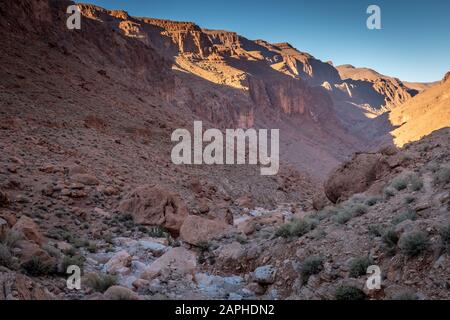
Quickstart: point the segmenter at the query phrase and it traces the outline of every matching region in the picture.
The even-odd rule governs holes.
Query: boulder
[[[267,266],[258,267],[254,272],[254,278],[257,283],[263,285],[269,285],[274,283],[277,272],[276,268],[270,265],[265,265]]]
[[[163,226],[170,232],[177,235],[178,234],[183,223],[188,214],[187,208],[185,204],[178,195],[172,193],[158,186],[144,186],[136,189],[127,195],[123,201],[119,204],[119,210],[124,213],[128,213],[132,215],[135,223],[144,225]]]
[[[53,295],[47,291],[44,287],[40,285],[31,279],[21,274],[13,272],[0,272],[0,301],[5,300],[50,300],[54,299]]]
[[[95,186],[99,184],[99,183],[98,179],[94,176],[89,174],[76,174],[72,176],[72,179],[74,182],[89,186]]]
[[[12,230],[20,233],[24,235],[25,238],[39,245],[42,245],[44,241],[44,238],[39,229],[39,228],[35,222],[30,218],[26,216],[22,216],[13,227]]]
[[[125,269],[130,267],[132,262],[132,258],[128,252],[124,251],[121,251],[117,253],[105,264],[105,270],[107,273],[114,274],[124,271]]]
[[[206,242],[223,235],[231,229],[230,225],[220,221],[211,220],[207,219],[197,216],[187,216],[181,228],[180,232],[180,236],[182,240],[192,245],[196,245],[202,242]]]
[[[365,192],[378,180],[390,171],[390,167],[382,154],[356,154],[351,160],[343,164],[332,172],[325,183],[324,187],[326,196],[331,202],[335,203],[349,199],[352,195]]]
[[[197,265],[197,259],[196,255],[192,252],[184,248],[180,247],[176,247],[171,249],[166,253],[162,256],[156,260],[147,268],[143,272],[140,277],[146,280],[151,280],[161,275],[169,276],[172,275],[184,276],[187,275],[194,275]]]

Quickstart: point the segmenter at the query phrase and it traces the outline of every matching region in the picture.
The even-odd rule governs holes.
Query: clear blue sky
[[[203,28],[224,29],[236,32],[250,39],[262,39],[272,42],[289,42],[300,50],[305,51],[324,61],[332,60],[336,65],[349,64],[373,68],[382,73],[400,78],[406,81],[433,81],[440,80],[446,72],[450,70],[450,0],[374,0],[370,1],[362,0],[243,0],[190,0],[85,0],[80,2],[93,3],[109,9],[124,9],[134,16],[143,16],[195,22]],[[382,30],[367,30],[366,25],[367,16],[366,9],[371,4],[380,5],[382,12]]]

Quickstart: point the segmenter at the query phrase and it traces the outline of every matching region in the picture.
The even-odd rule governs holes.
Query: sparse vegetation
[[[88,274],[85,281],[88,286],[94,290],[94,291],[103,293],[108,289],[113,286],[117,284],[117,277],[115,276],[104,274],[95,274],[91,273],[93,274]]]
[[[349,269],[350,267],[350,277],[355,278],[357,278],[361,276],[366,275],[368,267],[374,264],[372,257],[367,256],[366,257],[362,257],[356,258],[350,262]]]
[[[61,268],[59,271],[62,273],[66,273],[67,268],[72,265],[75,265],[81,268],[82,270],[85,260],[85,258],[81,256],[77,255],[73,255],[73,256],[66,255],[63,259],[61,264]]]
[[[54,273],[57,271],[56,270],[55,266],[47,262],[42,260],[39,256],[34,256],[28,261],[22,264],[22,268],[27,275],[36,277],[49,275]]]
[[[424,252],[428,247],[429,243],[427,235],[423,232],[412,232],[402,236],[399,242],[399,247],[403,253],[410,257],[414,257]]]
[[[404,177],[397,177],[392,181],[390,186],[396,190],[399,191],[405,190],[408,186],[408,183],[406,178]]]
[[[433,177],[433,181],[435,186],[439,186],[446,185],[450,183],[450,168],[442,167],[434,173]]]
[[[308,258],[303,262],[301,269],[301,275],[302,281],[305,285],[306,284],[311,276],[320,273],[323,269],[323,265],[324,261],[322,257],[316,256]]]
[[[349,200],[342,205],[341,209],[334,218],[335,222],[339,223],[340,224],[344,224],[351,220],[354,217],[360,216],[368,212],[368,208],[365,204],[357,202],[356,203],[351,200]]]
[[[447,252],[450,252],[450,224],[448,224],[448,225],[442,228],[440,232],[441,240],[441,245],[443,250]]]
[[[383,234],[383,227],[380,225],[369,225],[368,228],[369,234],[375,237],[381,237]]]
[[[384,194],[386,199],[390,199],[391,197],[395,196],[396,192],[396,190],[394,188],[390,187],[386,187],[384,190]]]
[[[395,225],[397,225],[404,221],[409,220],[414,221],[417,219],[417,215],[416,211],[410,208],[408,208],[405,210],[400,214],[392,220],[392,224]]]
[[[408,185],[410,190],[413,191],[418,191],[422,190],[423,186],[423,182],[419,175],[417,173],[413,173],[409,175],[409,181]]]
[[[395,253],[399,239],[399,237],[395,231],[391,229],[389,229],[383,234],[382,238],[383,244],[383,248],[388,254],[392,255]]]
[[[289,238],[292,237],[300,237],[306,234],[315,228],[317,224],[316,221],[310,219],[304,218],[306,219],[298,219],[294,220],[291,222],[283,225],[277,229],[276,234],[277,237]]]
[[[197,243],[196,246],[199,250],[201,253],[205,253],[210,251],[212,244],[208,241],[201,241]]]
[[[372,197],[368,198],[365,202],[366,205],[370,207],[374,206],[375,205],[381,201],[382,200],[378,197]]]
[[[364,292],[362,290],[355,287],[349,286],[341,286],[337,288],[335,295],[336,300],[343,300],[347,301],[356,300],[365,300],[366,296]]]
[[[17,265],[15,260],[10,250],[6,245],[2,244],[0,244],[0,265],[9,269],[13,269],[13,270],[17,268]]]
[[[148,228],[147,232],[150,237],[157,238],[163,238],[167,237],[167,231],[164,227],[160,226],[155,226]]]

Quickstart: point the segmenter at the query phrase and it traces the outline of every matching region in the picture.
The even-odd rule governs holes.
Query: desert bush
[[[2,244],[9,248],[10,249],[12,249],[16,247],[19,241],[23,240],[23,235],[20,233],[16,231],[11,230],[7,230],[0,238],[0,244]]]
[[[382,237],[384,251],[391,255],[395,253],[399,238],[397,234],[394,230],[390,229],[386,231],[385,231]]]
[[[44,261],[40,258],[36,256],[21,265],[22,268],[27,275],[35,277],[44,276],[52,274],[56,272],[56,270],[55,266],[48,263]]]
[[[370,235],[377,237],[381,237],[383,234],[383,227],[381,225],[375,224],[373,225],[369,225],[368,227],[368,231]]]
[[[378,197],[371,197],[369,198],[365,201],[365,204],[370,207],[371,207],[375,205],[382,200]]]
[[[332,207],[327,207],[318,212],[318,213],[316,216],[319,221],[325,220],[326,219],[336,214],[337,212],[336,208]]]
[[[408,182],[406,178],[402,176],[396,178],[392,181],[390,186],[396,190],[399,191],[405,190],[408,186]]]
[[[337,288],[335,295],[336,300],[344,300],[348,301],[353,300],[365,300],[366,296],[364,292],[361,290],[355,287],[349,286],[341,286]]]
[[[417,215],[416,211],[410,208],[408,208],[405,210],[400,214],[392,220],[392,224],[395,225],[397,225],[404,221],[409,220],[414,221],[417,219]]]
[[[419,175],[415,173],[413,173],[408,176],[409,181],[408,184],[410,190],[413,191],[418,191],[422,190],[423,186],[423,182]]]
[[[276,231],[276,236],[281,237],[287,238],[292,237],[300,237],[306,234],[312,230],[317,226],[317,222],[313,220],[304,218],[306,219],[298,219],[294,220],[291,222],[283,225],[279,227]]]
[[[392,297],[392,301],[393,300],[407,301],[418,300],[418,297],[416,293],[415,293],[411,291],[407,290],[406,291],[402,291],[398,293],[397,293]]]
[[[334,218],[335,222],[336,222],[340,224],[344,224],[346,223],[354,217],[363,215],[363,214],[367,213],[368,209],[368,207],[364,204],[351,201],[346,201],[342,206]]]
[[[386,199],[388,199],[394,196],[395,196],[396,192],[396,190],[394,188],[390,187],[386,187],[384,190],[384,194]]]
[[[399,241],[399,247],[403,253],[410,257],[417,256],[423,252],[428,248],[429,243],[427,235],[423,232],[413,232],[406,234],[402,235]]]
[[[42,249],[46,251],[50,256],[56,258],[60,258],[62,253],[60,250],[53,246],[48,244],[46,244],[42,246]]]
[[[356,258],[351,261],[349,266],[350,270],[350,277],[354,278],[358,278],[359,277],[367,274],[367,269],[374,263],[372,258],[368,256],[364,256],[366,257],[360,257]]]
[[[89,244],[87,248],[87,250],[91,253],[96,253],[98,250],[97,244],[94,242],[89,242]]]
[[[6,245],[2,244],[0,244],[0,266],[6,267],[6,268],[14,270],[17,269],[17,265],[16,260],[10,250]]]
[[[66,273],[68,267],[74,265],[80,267],[80,269],[83,269],[85,258],[81,256],[77,255],[72,255],[74,256],[65,255],[61,263],[61,266],[59,271],[62,273]]]
[[[448,224],[448,225],[442,228],[440,232],[442,249],[447,252],[450,252],[450,224]]]
[[[406,196],[404,200],[405,204],[410,204],[416,201],[416,198],[413,196],[407,195],[409,196]]]
[[[306,259],[303,263],[300,271],[303,284],[306,284],[311,276],[320,273],[323,269],[323,265],[324,261],[322,257],[314,256],[316,257],[311,257]]]
[[[167,231],[164,227],[160,226],[152,226],[154,227],[150,227],[147,232],[150,237],[159,238],[163,238],[167,237]]]
[[[93,274],[88,274],[85,281],[88,286],[94,290],[94,291],[103,293],[108,289],[113,286],[117,284],[117,277],[115,276],[104,274],[95,274],[91,273]]]
[[[208,241],[201,241],[197,243],[196,246],[199,250],[201,253],[205,253],[210,251],[212,244]]]
[[[437,186],[445,185],[450,183],[450,169],[448,168],[442,167],[434,173],[433,178],[434,185]]]

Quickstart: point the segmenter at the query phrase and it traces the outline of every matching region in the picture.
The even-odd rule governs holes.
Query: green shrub
[[[417,294],[411,291],[407,290],[398,293],[393,296],[392,300],[409,301],[418,300],[418,298]]]
[[[0,266],[6,267],[6,268],[14,270],[17,269],[17,265],[16,260],[7,246],[3,244],[0,244]]]
[[[46,251],[50,256],[56,258],[60,258],[62,253],[61,252],[60,250],[53,246],[48,244],[46,244],[42,246],[42,249]]]
[[[450,182],[450,169],[448,168],[442,167],[434,173],[433,178],[434,185],[436,186],[449,184]]]
[[[442,249],[445,251],[450,252],[450,224],[442,228],[440,232],[441,238]]]
[[[397,234],[394,230],[390,229],[383,234],[382,239],[383,243],[383,247],[386,252],[391,255],[395,253],[399,238]]]
[[[33,257],[33,258],[26,262],[22,264],[22,268],[27,275],[35,277],[44,276],[52,274],[56,272],[56,270],[55,266],[48,263],[44,261],[40,258],[36,256]]]
[[[369,225],[368,227],[368,231],[370,235],[377,237],[381,237],[383,234],[383,227],[380,225]]]
[[[367,270],[369,266],[373,265],[373,260],[371,257],[367,256],[366,257],[362,257],[356,258],[351,261],[349,266],[350,270],[350,277],[354,278],[358,278],[359,277],[367,274]]]
[[[408,184],[411,191],[418,191],[422,190],[423,186],[423,182],[419,175],[415,173],[413,173],[409,175],[409,182]]]
[[[303,284],[306,284],[311,276],[320,273],[323,269],[323,265],[324,261],[322,257],[315,256],[317,257],[311,257],[306,259],[303,263],[301,269],[301,276]]]
[[[413,196],[407,195],[409,196],[406,196],[404,200],[405,204],[409,205],[410,204],[416,201],[416,198]]]
[[[386,199],[388,199],[394,196],[395,196],[396,192],[394,188],[390,187],[386,187],[384,190],[384,194]]]
[[[403,212],[392,220],[392,224],[395,225],[397,225],[404,221],[409,220],[414,221],[417,219],[417,215],[416,211],[410,208],[408,208]]]
[[[18,242],[22,240],[23,240],[23,234],[20,233],[15,231],[9,230],[8,229],[0,238],[0,244],[2,244],[9,248],[10,249],[17,247]]]
[[[344,203],[341,209],[334,218],[334,221],[340,224],[344,224],[346,223],[354,217],[363,215],[363,214],[367,213],[368,209],[368,208],[365,204],[352,202],[348,201],[349,202]]]
[[[61,268],[60,272],[65,274],[68,268],[68,267],[74,265],[80,267],[80,269],[83,269],[85,258],[81,256],[77,255],[71,256],[66,255],[63,259],[61,264]]]
[[[197,243],[196,246],[200,251],[201,253],[205,253],[210,251],[212,244],[208,241],[201,241]]]
[[[403,177],[398,177],[396,178],[392,181],[390,186],[396,190],[399,191],[405,190],[408,186],[408,182],[406,178],[402,176]]]
[[[423,232],[412,232],[402,236],[399,242],[399,247],[403,253],[410,257],[417,256],[423,252],[428,248],[429,243],[427,235]]]
[[[90,274],[86,276],[86,280],[85,281],[88,286],[94,290],[94,291],[103,293],[108,289],[113,286],[117,284],[117,277],[115,276],[104,274]]]
[[[157,238],[163,238],[167,237],[168,232],[167,231],[164,227],[160,226],[153,226],[148,229],[148,234],[150,237]]]
[[[276,231],[276,236],[285,238],[296,237],[301,237],[309,232],[315,228],[317,224],[316,221],[309,219],[296,219],[289,223],[283,225],[279,227]]]
[[[378,197],[371,197],[367,199],[365,203],[367,206],[371,207],[375,205],[382,200]]]
[[[366,296],[364,292],[361,290],[355,287],[349,286],[341,286],[337,288],[335,295],[336,300],[343,300],[347,301],[356,300],[365,300]]]
[[[89,244],[87,248],[87,250],[91,253],[96,253],[98,250],[97,244],[94,242],[89,242]]]

